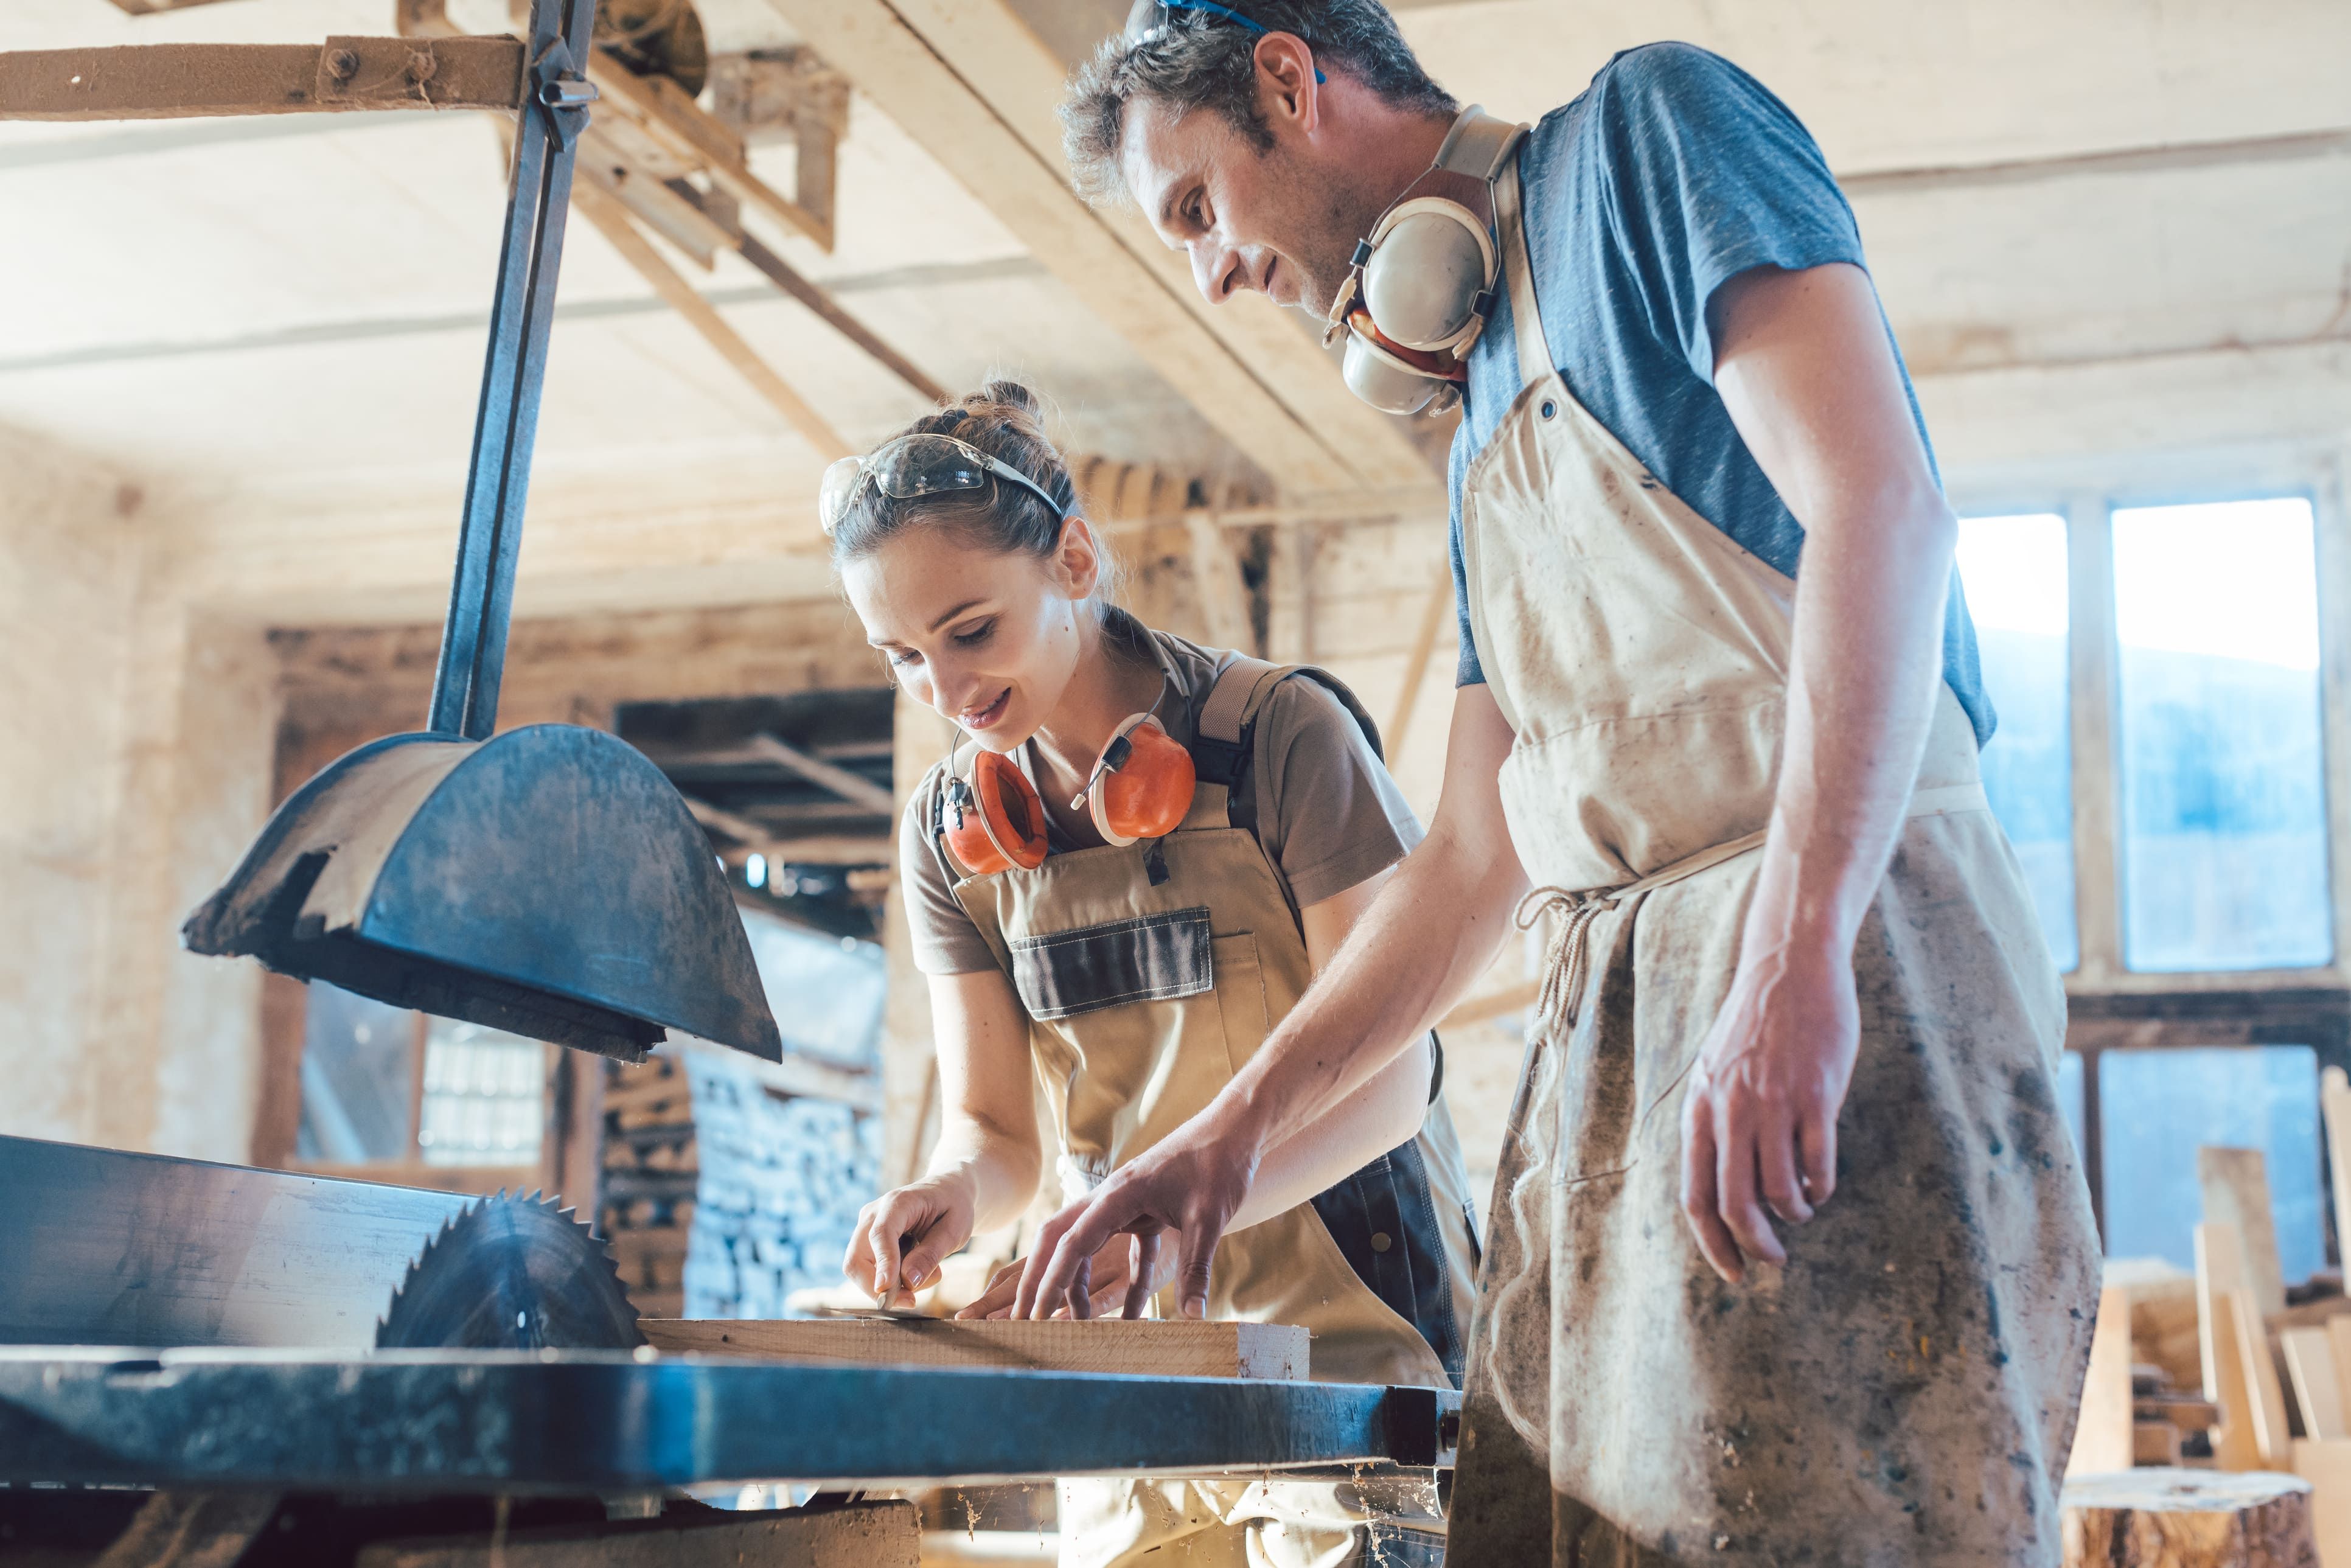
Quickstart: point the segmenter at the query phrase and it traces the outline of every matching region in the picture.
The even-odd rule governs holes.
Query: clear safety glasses
[[[862,486],[870,482],[882,496],[895,500],[983,490],[997,479],[1018,485],[1040,497],[1057,517],[1067,515],[1049,492],[1028,476],[957,438],[942,434],[906,434],[886,443],[868,455],[840,458],[825,470],[820,491],[820,511],[823,530],[831,536],[857,498]]]

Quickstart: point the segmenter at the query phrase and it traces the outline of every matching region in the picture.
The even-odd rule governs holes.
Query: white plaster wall
[[[174,601],[168,570],[159,571],[141,490],[115,471],[43,438],[0,427],[0,1132],[228,1159],[246,1157],[256,1096],[259,971],[248,964],[192,957],[179,948],[177,925],[235,862],[266,816],[277,699],[276,667],[258,629],[194,622]]]
[[[114,472],[40,439],[0,426],[0,1132],[70,1137],[83,1125],[89,1108],[76,1065],[77,1049],[94,1001],[104,902],[109,819],[105,792],[92,782],[104,775],[120,733],[136,531],[135,495]]]

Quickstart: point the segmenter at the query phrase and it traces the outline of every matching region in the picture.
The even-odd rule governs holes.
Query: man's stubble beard
[[[1368,235],[1388,203],[1362,190],[1355,182],[1335,182],[1311,174],[1279,152],[1268,153],[1269,176],[1280,193],[1282,206],[1300,214],[1301,226],[1292,244],[1277,246],[1277,254],[1299,274],[1300,296],[1295,308],[1325,319],[1348,272],[1356,241]]]

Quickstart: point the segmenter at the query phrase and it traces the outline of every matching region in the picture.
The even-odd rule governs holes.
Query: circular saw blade
[[[636,1312],[622,1287],[609,1253],[590,1228],[536,1193],[527,1198],[501,1194],[473,1205],[444,1225],[413,1262],[377,1328],[377,1348],[568,1349],[630,1349],[644,1344]]]

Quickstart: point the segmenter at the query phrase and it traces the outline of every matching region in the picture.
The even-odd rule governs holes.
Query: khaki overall
[[[1679,1210],[1681,1097],[1687,1071],[1729,990],[1782,759],[1795,587],[1676,497],[1569,393],[1541,330],[1513,168],[1499,182],[1498,210],[1524,387],[1464,480],[1462,540],[1473,633],[1494,696],[1517,736],[1499,784],[1515,847],[1555,930],[1545,1000],[1503,1148],[1470,1365],[1450,1543],[1455,1563],[1500,1565],[2057,1563],[2058,1492],[2091,1333],[2099,1267],[2085,1185],[2053,1093],[2065,1002],[2011,850],[1981,798],[1973,731],[1949,688],[1942,689],[1907,821],[1854,954],[1862,1031],[1858,1064],[1840,1118],[1837,1191],[1808,1226],[1781,1228],[1790,1261],[1730,1286],[1710,1272]]]
[[[1311,976],[1301,924],[1280,874],[1249,827],[1234,823],[1233,792],[1265,773],[1256,715],[1278,682],[1297,675],[1322,682],[1374,732],[1345,689],[1322,673],[1221,654],[1209,689],[1188,689],[1173,640],[1128,625],[1150,643],[1174,692],[1160,708],[1172,736],[1191,748],[1201,778],[1185,821],[1162,841],[1053,852],[1037,870],[966,876],[934,832],[958,900],[1008,974],[1030,1018],[1033,1060],[1057,1134],[1065,1194],[1074,1198],[1205,1107],[1300,998]],[[1437,1098],[1417,1136],[1306,1204],[1223,1239],[1213,1264],[1210,1317],[1302,1325],[1311,1330],[1311,1375],[1322,1381],[1457,1386],[1474,1301],[1475,1249],[1467,1178],[1449,1116]],[[1331,1568],[1358,1561],[1434,1563],[1442,1544],[1431,1495],[1415,1507],[1332,1483],[1144,1480],[1063,1482],[1061,1521],[1064,1568],[1138,1563],[1255,1568]],[[1367,1513],[1419,1516],[1404,1532],[1365,1524]]]

